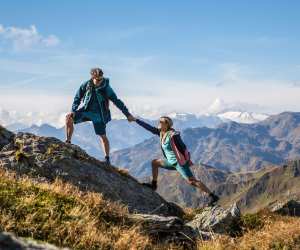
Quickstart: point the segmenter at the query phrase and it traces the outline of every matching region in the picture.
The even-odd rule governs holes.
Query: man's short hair
[[[90,74],[93,75],[99,76],[103,76],[103,72],[102,69],[98,68],[93,68],[90,70]]]

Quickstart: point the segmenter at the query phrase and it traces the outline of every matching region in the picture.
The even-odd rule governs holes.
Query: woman
[[[152,173],[153,177],[151,183],[145,183],[143,184],[155,190],[157,189],[157,185],[158,171],[159,167],[170,170],[177,170],[181,175],[189,184],[194,186],[198,188],[209,195],[210,199],[209,205],[215,204],[220,198],[212,192],[200,181],[195,178],[190,170],[190,166],[194,164],[192,162],[190,159],[190,155],[185,145],[181,139],[179,132],[177,132],[172,128],[173,124],[171,118],[164,116],[160,118],[158,128],[152,126],[138,119],[134,119],[139,125],[156,135],[160,136],[160,141],[163,154],[166,159],[154,159],[152,162]]]

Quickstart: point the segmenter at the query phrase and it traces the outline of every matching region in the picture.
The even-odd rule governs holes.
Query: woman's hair
[[[167,116],[163,116],[159,118],[162,119],[166,122],[166,123],[168,126],[168,131],[173,130],[171,131],[175,130],[173,128],[173,122],[171,118]],[[163,135],[161,131],[160,132],[160,140],[161,144],[162,142]]]
[[[173,122],[171,118],[167,116],[163,116],[159,118],[162,119],[166,122],[166,123],[168,126],[168,130],[171,130],[173,126]]]

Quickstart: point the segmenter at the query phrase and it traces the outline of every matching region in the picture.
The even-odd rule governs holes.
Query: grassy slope
[[[11,232],[23,237],[28,237],[47,242],[60,246],[65,246],[74,249],[170,249],[182,249],[178,246],[169,244],[163,245],[157,243],[144,234],[140,226],[130,223],[127,217],[128,211],[126,207],[104,200],[99,193],[81,192],[74,186],[62,183],[58,180],[51,184],[37,183],[30,179],[16,177],[12,174],[0,170],[0,230]],[[290,246],[295,247],[299,246],[300,228],[300,219],[290,217],[257,215],[243,218],[243,224],[246,233],[242,236],[234,239],[225,237],[215,236],[214,240],[207,242],[198,241],[195,248],[202,249],[252,249],[248,246],[253,246],[257,249],[271,249],[273,243],[280,247],[275,249],[283,249],[282,246]],[[190,210],[191,215],[196,212]]]
[[[65,246],[76,249],[127,249],[131,246],[138,248],[151,247],[150,239],[140,233],[140,228],[136,225],[131,225],[127,220],[127,216],[128,212],[126,208],[114,203],[102,199],[101,195],[94,193],[81,193],[73,186],[56,181],[54,184],[37,184],[28,179],[17,179],[13,176],[4,172],[0,172],[0,230],[13,232],[19,236],[26,237],[31,237],[37,240],[45,241],[60,246]]]
[[[300,249],[300,218],[296,218],[287,216],[282,216],[270,213],[266,211],[262,211],[257,214],[251,215],[246,215],[242,218],[244,225],[244,233],[241,237],[231,238],[224,236],[215,236],[214,240],[207,242],[198,243],[198,250],[265,250],[269,249],[276,250],[296,250]]]
[[[231,183],[235,183],[239,185],[238,192],[234,193],[233,192],[230,196],[222,195],[220,202],[221,206],[228,206],[234,202],[237,201],[243,197],[249,190],[263,175],[268,173],[276,169],[276,167],[265,167],[260,170],[256,171],[232,173],[227,177],[226,182]],[[250,212],[245,208],[243,207],[241,208],[243,212]]]

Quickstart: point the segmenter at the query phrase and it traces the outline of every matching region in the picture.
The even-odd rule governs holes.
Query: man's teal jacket
[[[123,102],[118,98],[114,91],[109,84],[109,79],[104,77],[104,81],[100,86],[95,88],[96,95],[99,103],[100,112],[103,123],[108,123],[111,119],[111,113],[108,105],[110,100],[119,108],[127,118],[130,114],[127,108]],[[82,109],[88,112],[88,105],[91,98],[91,90],[93,83],[91,79],[82,84],[76,93],[72,106],[72,112],[76,111],[83,100],[83,105]]]

